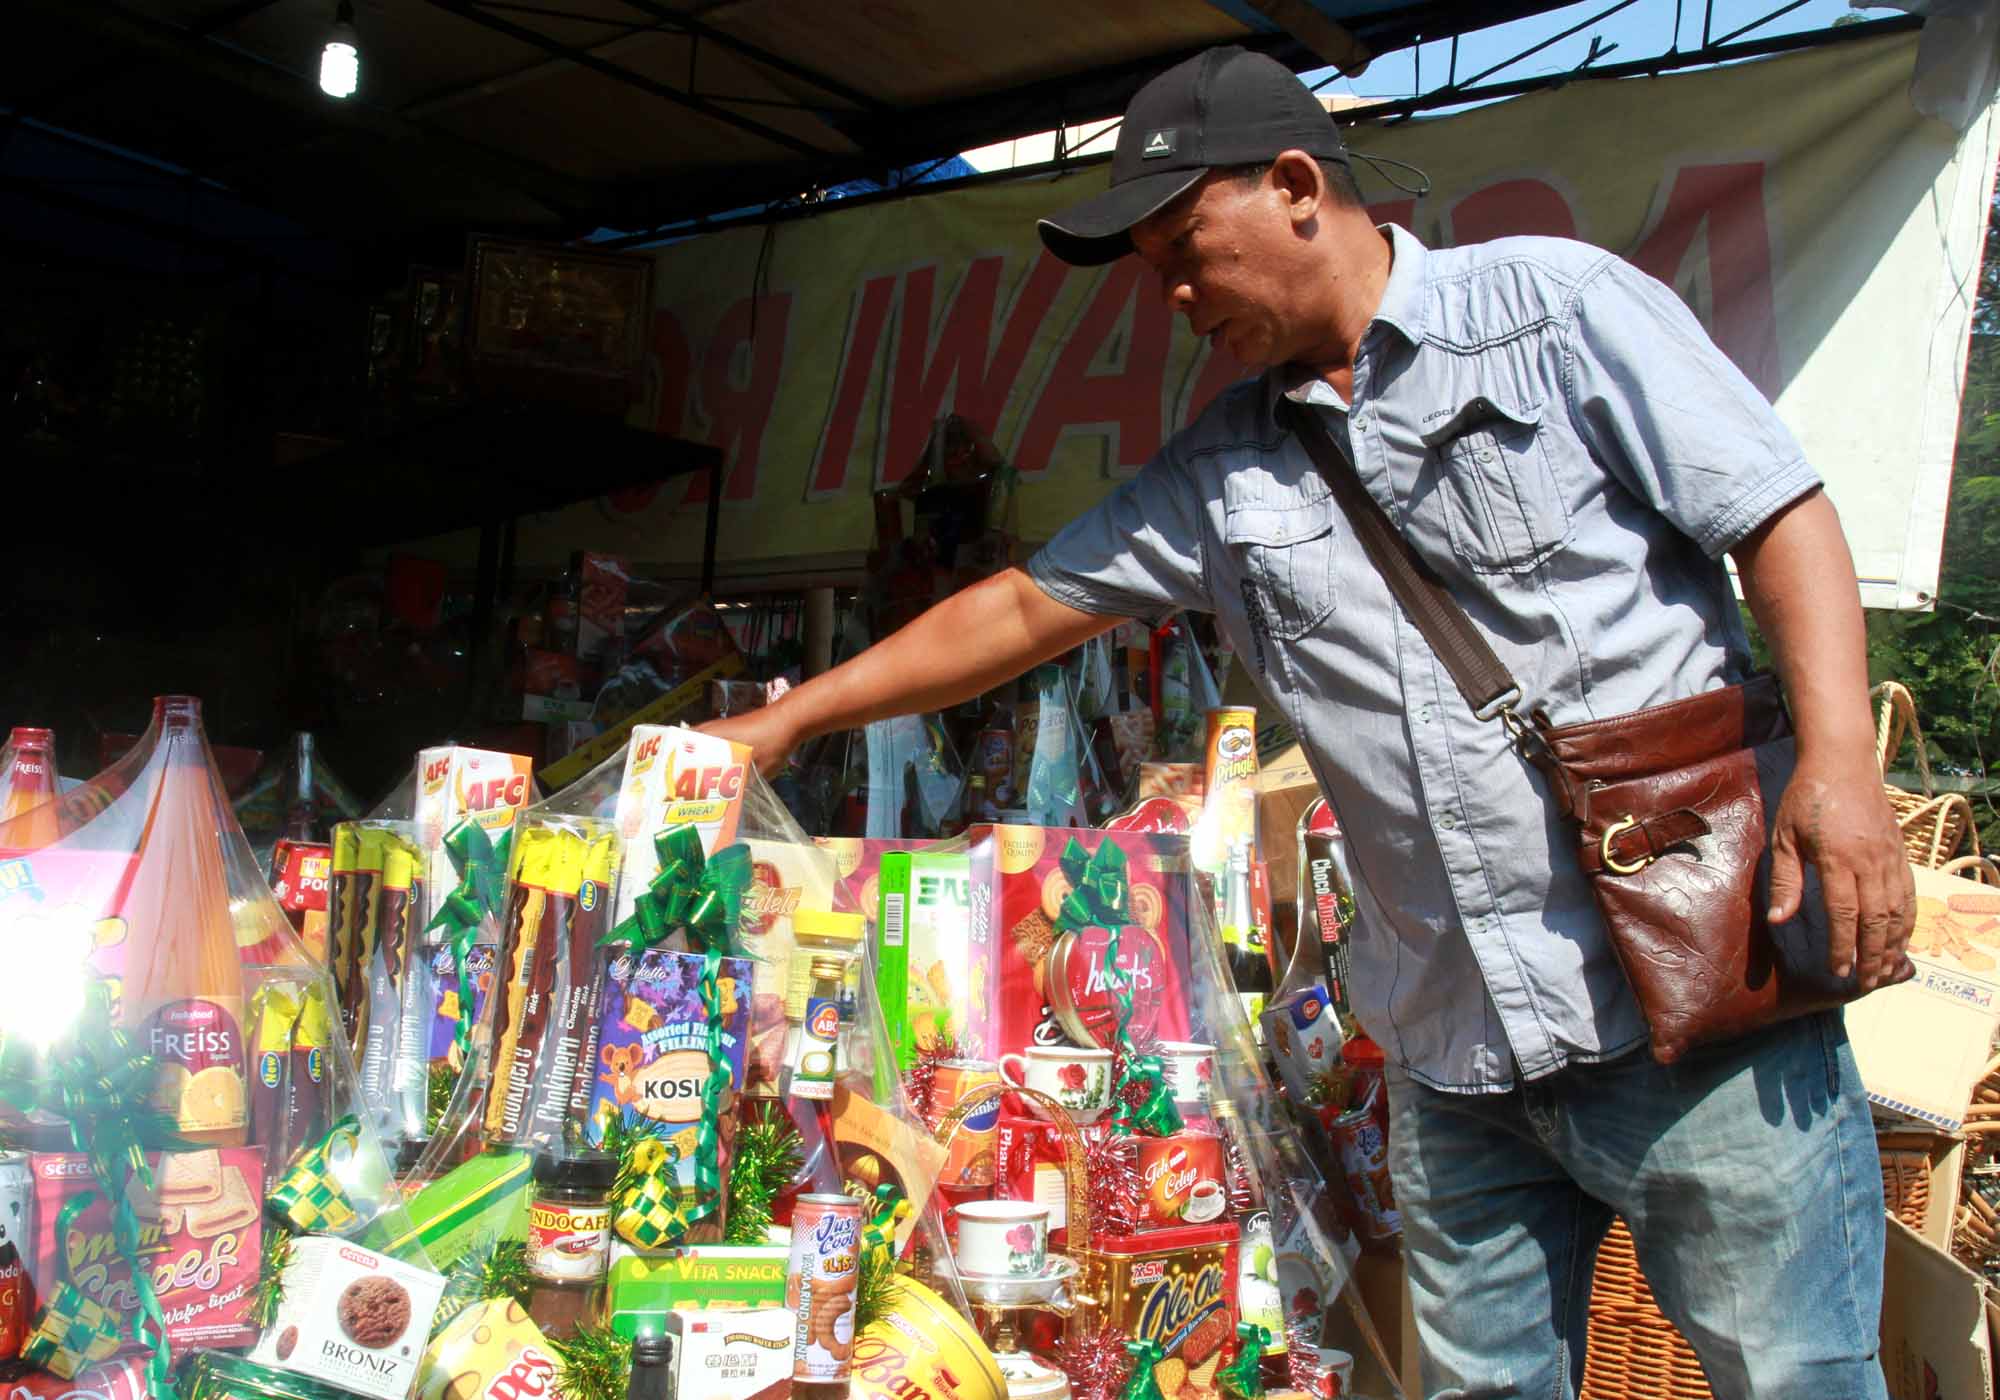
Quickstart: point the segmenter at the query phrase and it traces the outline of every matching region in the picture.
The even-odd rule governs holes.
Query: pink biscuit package
[[[135,1180],[133,1198],[140,1224],[139,1255],[149,1269],[164,1314],[170,1350],[176,1357],[193,1348],[247,1347],[258,1335],[250,1315],[262,1250],[263,1152],[257,1147],[148,1154],[156,1185],[149,1197]],[[110,1203],[96,1186],[87,1156],[71,1153],[36,1153],[30,1159],[35,1196],[35,1278],[42,1293],[65,1278],[116,1316],[130,1317],[138,1305],[130,1269],[116,1249]],[[98,1197],[76,1215],[66,1242],[55,1239],[56,1224],[65,1204],[86,1190]]]

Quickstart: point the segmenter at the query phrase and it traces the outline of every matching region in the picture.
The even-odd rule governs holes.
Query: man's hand
[[[768,778],[779,772],[803,740],[796,726],[790,722],[790,713],[781,697],[778,703],[698,726],[699,731],[750,746],[758,772]]]
[[[1829,970],[1838,977],[1858,968],[1862,990],[1874,990],[1897,964],[1914,928],[1914,882],[1876,763],[1872,717],[1868,710],[1863,627],[1851,557],[1831,503],[1816,490],[1783,509],[1732,550],[1748,603],[1760,624],[1786,689],[1797,735],[1797,766],[1772,822],[1771,918],[1777,922],[1797,914],[1801,899],[1803,861],[1813,864],[1820,877],[1830,929]]]
[[[1870,753],[1864,765],[1847,764],[1846,771],[1826,771],[1801,759],[1773,821],[1770,920],[1778,923],[1797,915],[1802,901],[1803,862],[1810,862],[1819,874],[1830,928],[1829,970],[1840,977],[1857,967],[1863,991],[1882,985],[1908,945],[1914,924],[1914,881],[1894,817]]]

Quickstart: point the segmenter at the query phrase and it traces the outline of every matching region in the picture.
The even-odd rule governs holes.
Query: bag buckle
[[[1600,844],[1600,854],[1603,866],[1614,873],[1623,876],[1640,873],[1658,858],[1651,854],[1644,855],[1635,863],[1623,862],[1613,855],[1612,846],[1615,839],[1626,831],[1636,828],[1640,825],[1638,818],[1628,813],[1605,829]]]
[[[1525,727],[1514,708],[1523,698],[1523,693],[1518,685],[1514,685],[1482,706],[1475,709],[1475,717],[1482,721],[1500,720],[1510,733],[1518,737]]]

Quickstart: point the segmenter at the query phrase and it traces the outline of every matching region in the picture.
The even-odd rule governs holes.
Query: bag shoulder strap
[[[1443,665],[1470,706],[1480,718],[1509,720],[1523,693],[1518,684],[1432,568],[1417,555],[1367,490],[1315,411],[1286,396],[1279,406],[1355,531],[1366,556]],[[1507,725],[1517,732],[1517,720]]]

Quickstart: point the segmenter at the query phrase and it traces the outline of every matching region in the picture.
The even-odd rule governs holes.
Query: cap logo
[[[1143,159],[1161,158],[1173,155],[1177,144],[1177,129],[1170,128],[1154,130],[1147,135],[1141,154]]]

